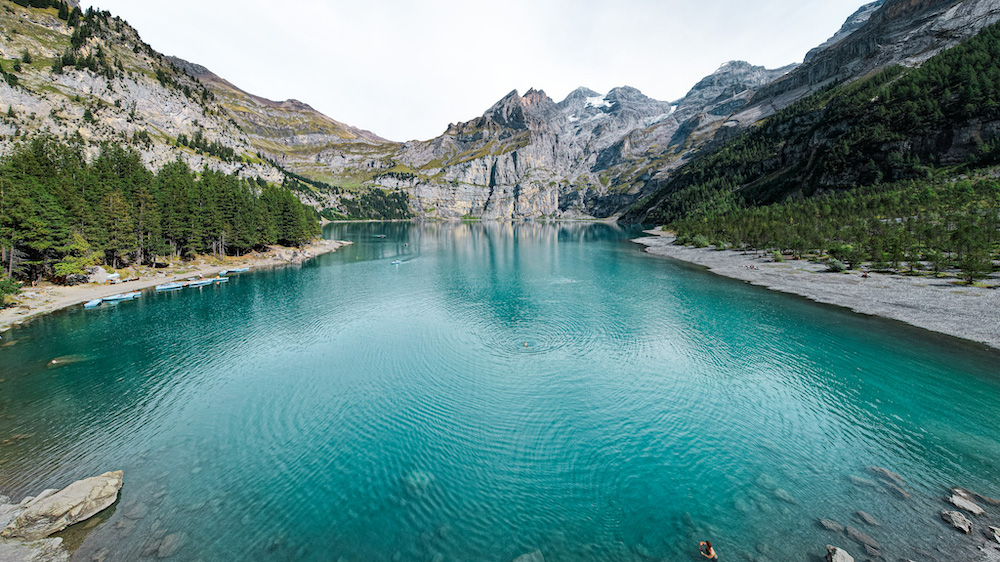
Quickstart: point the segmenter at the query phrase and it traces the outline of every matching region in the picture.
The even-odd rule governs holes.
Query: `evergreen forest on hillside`
[[[46,278],[59,282],[74,282],[90,265],[105,264],[116,268],[128,265],[151,264],[164,257],[189,258],[197,254],[238,255],[267,244],[300,245],[320,234],[317,212],[299,201],[288,189],[257,180],[251,181],[206,169],[196,174],[181,160],[166,164],[155,174],[145,168],[137,151],[112,144],[104,144],[99,155],[88,164],[79,145],[39,138],[26,143],[0,162],[0,255],[5,286],[11,286],[13,279],[35,281]]]
[[[893,67],[852,84],[830,87],[800,101],[735,140],[679,169],[655,194],[632,209],[632,217],[645,213],[647,221],[665,224],[678,233],[680,242],[787,251],[829,253],[850,268],[865,261],[877,270],[912,270],[922,264],[936,270],[960,266],[968,281],[992,271],[992,259],[996,254],[1000,195],[991,174],[974,174],[1000,162],[1000,143],[983,124],[1000,121],[1000,25],[992,25],[974,37],[912,69]],[[961,138],[973,131],[970,142]]]

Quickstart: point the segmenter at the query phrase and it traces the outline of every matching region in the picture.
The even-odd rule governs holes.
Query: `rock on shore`
[[[0,525],[4,526],[0,536],[0,560],[5,562],[27,560],[44,562],[68,560],[69,555],[62,547],[62,538],[50,539],[46,538],[72,525],[86,520],[114,504],[117,498],[123,482],[123,471],[114,471],[75,482],[61,490],[47,489],[35,497],[28,497],[18,504],[10,504],[0,497]]]

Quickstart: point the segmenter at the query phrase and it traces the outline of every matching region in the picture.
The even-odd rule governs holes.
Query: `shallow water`
[[[304,265],[233,276],[227,285],[162,294],[91,311],[76,309],[52,315],[6,335],[0,356],[0,491],[17,498],[107,470],[124,469],[126,483],[114,512],[76,551],[80,560],[106,549],[106,560],[154,558],[165,534],[178,540],[172,560],[477,560],[505,562],[538,548],[550,561],[699,559],[697,542],[709,537],[725,560],[809,560],[831,542],[860,555],[861,546],[816,526],[819,516],[850,524],[876,538],[889,558],[942,559],[959,537],[939,520],[944,490],[955,484],[1000,497],[1000,355],[971,344],[738,283],[668,260],[653,258],[626,240],[637,233],[602,224],[352,224],[327,227],[327,236],[356,243]],[[883,466],[904,476],[911,500],[898,499],[868,466]],[[872,528],[856,520],[855,510],[870,512],[884,526]]]

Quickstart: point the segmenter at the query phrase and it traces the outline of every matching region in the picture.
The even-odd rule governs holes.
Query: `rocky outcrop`
[[[916,66],[942,51],[976,34],[985,27],[1000,20],[1000,5],[992,0],[886,0],[864,6],[848,20],[838,34],[810,53],[803,64],[785,76],[760,89],[747,108],[733,116],[733,120],[743,126],[756,122],[829,84],[850,81],[892,64]]]
[[[946,510],[941,513],[941,518],[958,530],[966,534],[970,534],[972,531],[972,523],[966,516],[959,512]]]
[[[985,514],[985,510],[966,496],[955,493],[946,499],[950,504],[974,515],[981,516]]]
[[[147,167],[154,170],[179,158],[198,171],[205,167],[218,171],[280,183],[284,177],[281,171],[256,157],[257,150],[243,131],[226,117],[201,83],[145,44],[135,30],[118,18],[95,16],[95,32],[76,53],[80,57],[102,54],[108,62],[97,71],[67,66],[55,73],[50,66],[25,66],[19,74],[17,87],[0,80],[0,111],[6,113],[0,121],[0,155],[7,153],[19,142],[35,136],[52,136],[77,140],[89,159],[97,155],[102,142],[125,143],[137,150]],[[0,53],[7,59],[26,49],[39,60],[57,58],[68,49],[73,29],[50,13],[11,4],[7,11],[0,14],[0,27],[14,28],[8,18],[17,18],[19,25],[30,24],[30,31],[0,36]],[[236,157],[225,159],[176,144],[180,135],[191,138],[196,134],[219,147],[232,150]]]
[[[117,501],[118,493],[122,486],[123,471],[115,471],[78,481],[61,490],[46,490],[34,498],[28,498],[19,506],[24,509],[0,533],[1,538],[18,538],[31,541],[47,537],[72,525],[85,520],[109,507]]]
[[[855,560],[851,555],[844,550],[831,545],[826,545],[827,553],[825,557],[825,562],[854,562]]]

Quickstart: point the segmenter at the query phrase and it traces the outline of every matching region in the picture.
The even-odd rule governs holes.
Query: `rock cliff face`
[[[103,141],[132,143],[152,170],[178,157],[197,170],[204,167],[280,183],[285,169],[344,188],[300,195],[320,208],[334,207],[353,188],[365,186],[407,192],[413,214],[425,218],[479,217],[493,219],[611,217],[658,188],[677,167],[697,156],[703,148],[718,146],[781,109],[827,85],[849,81],[890,64],[916,65],[1000,19],[1000,4],[994,0],[878,0],[861,7],[832,38],[809,53],[802,64],[771,70],[740,61],[727,62],[674,103],[655,100],[630,87],[615,88],[605,95],[580,87],[558,103],[540,90],[508,94],[476,120],[449,125],[442,135],[429,141],[389,142],[370,132],[335,121],[297,100],[277,102],[249,94],[200,66],[157,54],[123,21],[104,13],[99,32],[85,40],[77,55],[99,59],[98,69],[52,71],[52,62],[69,49],[71,28],[47,11],[14,6],[0,14],[0,27],[18,31],[0,36],[0,58],[16,58],[27,48],[36,60],[19,72],[17,87],[0,81],[0,111],[11,110],[0,121],[0,155],[25,138],[45,133],[77,140],[93,155]],[[233,151],[236,157],[224,159],[178,143],[178,138],[197,136]]]
[[[284,173],[258,158],[249,137],[225,115],[202,84],[144,43],[136,31],[124,21],[103,11],[88,17],[92,32],[76,50],[69,43],[74,30],[49,11],[23,7],[7,1],[0,12],[0,25],[8,33],[0,34],[0,57],[20,59],[25,51],[31,54],[32,63],[20,63],[21,70],[12,72],[17,79],[0,82],[0,155],[9,152],[18,143],[35,136],[50,135],[79,143],[89,157],[96,155],[102,142],[128,144],[138,151],[148,167],[154,170],[179,157],[194,169],[208,168],[251,178],[259,177],[280,184]],[[224,159],[176,143],[181,134],[189,138],[199,135],[206,141],[232,150],[236,157]],[[57,70],[55,62],[70,52],[75,59],[89,61],[79,65],[68,64]]]
[[[282,165],[294,168],[296,172],[311,176],[323,176],[323,170],[314,165],[315,155],[325,150],[350,151],[356,144],[362,148],[375,146],[395,144],[370,132],[336,121],[298,100],[274,101],[251,94],[241,89],[202,66],[174,57],[168,57],[169,61],[187,74],[197,79],[213,93],[219,106],[239,127],[248,137],[251,145],[270,159]]]
[[[697,125],[721,120],[747,103],[758,87],[786,73],[791,67],[769,70],[742,62],[731,62],[698,84],[686,97],[675,103],[653,100],[632,87],[615,88],[604,96],[582,86],[557,103],[540,90],[530,90],[522,96],[514,90],[473,121],[449,125],[444,134],[430,141],[410,142],[396,146],[381,145],[382,150],[366,156],[330,150],[318,155],[337,182],[354,181],[409,192],[414,214],[426,218],[457,218],[471,216],[493,219],[612,217],[644,194],[643,188],[656,169],[670,168],[686,160],[685,148],[693,144],[690,135]]]
[[[850,81],[892,64],[917,66],[941,51],[977,34],[981,29],[1000,20],[1000,4],[993,0],[884,0],[863,6],[834,37],[809,53],[801,66],[758,91],[746,109],[735,114],[732,119],[735,124],[746,126],[762,119],[829,84]]]

